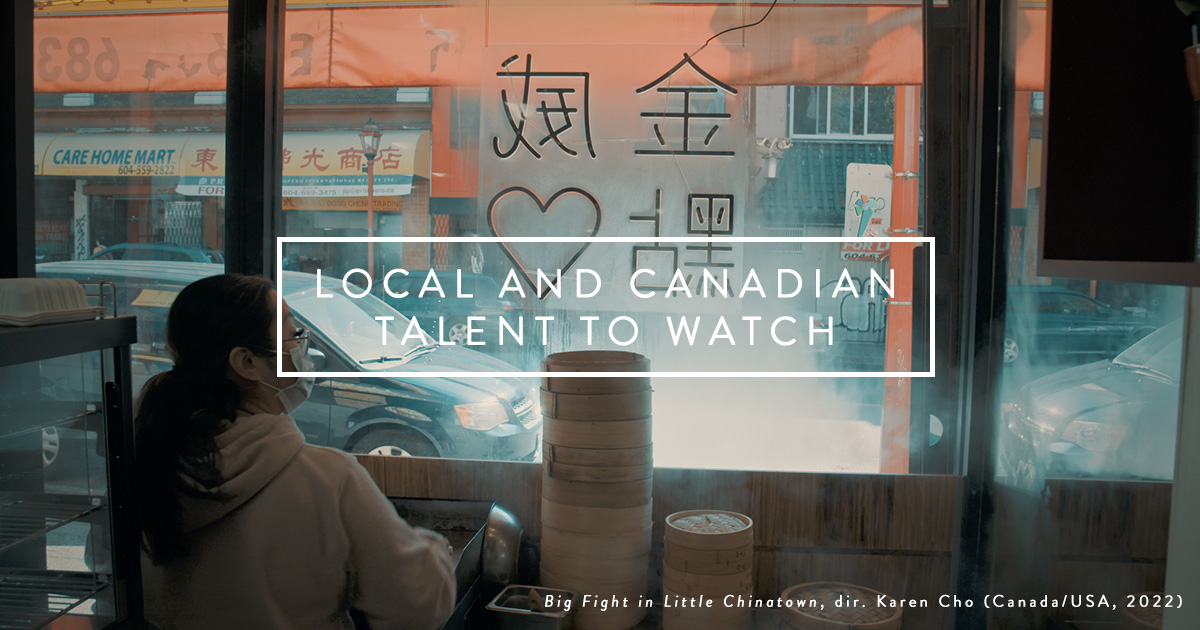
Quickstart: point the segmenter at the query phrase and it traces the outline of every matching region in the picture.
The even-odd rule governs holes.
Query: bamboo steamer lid
[[[543,474],[542,479],[542,497],[552,501],[570,505],[598,507],[624,508],[644,505],[651,500],[652,479],[609,483],[599,483],[579,481],[568,481],[556,479]]]
[[[586,593],[601,597],[606,596],[629,597],[631,601],[640,596],[644,596],[647,589],[649,570],[648,565],[642,571],[627,578],[611,582],[601,582],[586,575],[562,575],[549,571],[539,569],[541,583],[548,587],[574,591],[582,595]]]
[[[543,372],[608,372],[631,373],[650,371],[650,361],[642,355],[619,351],[575,351],[552,354],[542,361]],[[543,377],[543,389],[550,392],[573,394],[610,394],[642,391],[650,389],[650,378],[637,376],[589,377],[550,377]]]
[[[547,418],[543,426],[543,439],[545,443],[557,446],[585,449],[628,449],[649,446],[652,442],[652,424],[650,418],[626,420],[591,422],[562,420]]]
[[[542,498],[541,521],[544,527],[549,527],[566,532],[582,534],[616,534],[643,531],[652,524],[652,500],[645,504],[626,508],[609,508],[569,505]]]
[[[685,597],[697,596],[716,597],[723,597],[727,595],[737,595],[750,596],[753,591],[753,573],[749,570],[737,573],[722,575],[700,575],[677,570],[669,566],[663,566],[663,588]]]
[[[670,546],[677,546],[695,550],[725,550],[742,548],[753,544],[753,521],[747,516],[738,513],[719,510],[690,510],[673,513],[667,517],[665,531],[665,545]],[[740,529],[730,530],[739,525]]]
[[[599,583],[612,583],[635,578],[646,572],[650,561],[648,552],[629,557],[620,557],[613,555],[598,555],[587,557],[576,555],[559,555],[551,548],[544,547],[541,552],[540,561],[540,570],[556,575],[569,575],[585,576],[587,580]]]
[[[653,449],[652,444],[648,444],[630,448],[582,448],[564,446],[543,442],[543,461],[581,466],[636,466],[653,464]]]
[[[653,465],[645,464],[633,466],[610,466],[576,465],[560,463],[543,459],[543,466],[545,473],[555,479],[570,481],[605,483],[637,481],[651,478],[653,473]]]
[[[674,569],[689,573],[705,575],[725,575],[752,570],[753,548],[751,544],[739,548],[727,550],[696,550],[672,545],[664,547],[664,564]]]
[[[549,552],[560,556],[582,558],[602,558],[607,557],[626,558],[644,555],[649,552],[652,542],[652,526],[648,526],[640,531],[605,535],[601,534],[580,533],[557,529],[543,524],[541,543],[543,552]]]
[[[787,627],[796,630],[897,630],[901,627],[902,609],[876,606],[877,597],[883,593],[863,586],[833,582],[815,582],[796,585],[784,590],[782,596],[784,600],[783,619]],[[836,605],[839,598],[859,601],[859,606]]]
[[[558,419],[584,421],[606,421],[636,419],[651,416],[652,404],[652,391],[648,389],[630,392],[602,394],[577,394],[552,392],[542,389],[540,393],[542,415]]]

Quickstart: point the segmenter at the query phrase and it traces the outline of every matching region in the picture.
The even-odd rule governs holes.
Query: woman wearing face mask
[[[311,377],[277,377],[277,371],[311,371],[306,332],[298,329],[285,303],[282,330],[276,330],[275,293],[269,281],[259,277],[224,275],[199,280],[181,291],[168,313],[167,342],[175,362],[174,368],[149,380],[139,396],[135,423],[146,617],[163,629],[351,629],[350,609],[357,609],[371,628],[436,628],[449,616],[456,596],[449,546],[440,535],[407,526],[352,456],[334,449],[307,445],[289,414],[309,395]],[[282,336],[284,355],[276,355],[276,334]]]

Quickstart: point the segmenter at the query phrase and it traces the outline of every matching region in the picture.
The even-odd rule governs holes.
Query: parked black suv
[[[1118,310],[1083,293],[1054,286],[1023,286],[1007,287],[1007,313],[1003,351],[1004,362],[1011,363],[1018,361],[1068,363],[1111,357],[1158,328],[1162,323],[1125,310]]]
[[[300,324],[311,331],[311,352],[319,372],[358,372],[363,376],[318,379],[308,402],[293,414],[308,443],[331,446],[358,453],[533,461],[539,454],[541,418],[535,381],[514,377],[467,376],[487,372],[518,372],[518,368],[468,348],[433,343],[431,339],[400,343],[408,322],[406,317],[370,295],[352,299],[342,292],[340,283],[324,283],[320,291],[333,297],[316,297],[316,275],[284,271],[281,291]],[[45,263],[38,266],[38,276],[116,282],[119,313],[138,315],[140,341],[133,349],[136,387],[151,376],[172,366],[163,343],[167,310],[180,290],[195,280],[223,272],[221,265],[148,261],[87,261]],[[378,371],[429,372],[464,372],[463,378],[371,376]],[[388,355],[381,355],[378,315],[394,317],[388,327]]]

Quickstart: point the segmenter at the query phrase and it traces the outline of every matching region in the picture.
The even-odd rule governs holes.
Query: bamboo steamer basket
[[[648,525],[642,530],[634,532],[611,534],[601,534],[579,533],[566,530],[560,530],[543,524],[541,544],[543,553],[549,552],[558,555],[586,559],[611,557],[626,558],[648,554],[651,547],[652,526]]]
[[[564,464],[551,461],[543,460],[545,473],[555,479],[567,481],[574,481],[598,483],[609,483],[637,481],[652,478],[653,466],[648,464],[633,466],[597,466]]]
[[[648,444],[630,448],[581,448],[543,443],[543,461],[579,466],[630,466],[653,465],[653,449],[652,444]]]
[[[629,373],[650,371],[650,361],[642,355],[619,351],[577,351],[552,354],[543,360],[543,372],[616,372]],[[650,378],[637,376],[591,377],[578,378],[543,376],[543,389],[550,392],[569,394],[615,394],[640,391],[650,389]]]
[[[628,420],[592,422],[560,420],[548,417],[543,425],[543,441],[551,445],[584,449],[635,449],[652,444],[652,425],[650,417]]]
[[[543,415],[564,420],[587,421],[607,421],[635,419],[651,416],[652,408],[652,391],[648,389],[630,392],[603,394],[574,394],[553,392],[542,389],[540,393],[541,408]]]
[[[716,551],[738,549],[753,544],[753,521],[747,516],[738,513],[719,510],[691,510],[673,513],[666,518],[665,537],[666,553],[670,553],[671,548],[676,546],[694,550],[707,550]],[[706,515],[709,514],[727,516],[739,520],[746,526],[742,529],[730,532],[700,532],[683,529],[675,522],[688,517]]]
[[[753,591],[753,572],[749,570],[737,573],[722,575],[703,575],[680,571],[669,566],[663,566],[663,588],[685,597],[700,596],[716,598],[722,598],[727,595],[751,595]]]
[[[618,583],[624,580],[629,580],[646,572],[650,561],[648,552],[627,557],[611,556],[600,556],[586,557],[556,554],[553,549],[542,549],[539,570],[558,576],[578,576],[588,581],[601,584],[606,583]]]
[[[640,574],[624,581],[613,583],[600,583],[586,576],[560,576],[544,570],[541,571],[541,583],[547,587],[573,591],[579,594],[573,614],[573,627],[577,630],[624,630],[640,623],[644,617],[646,609],[637,604],[644,597],[647,589],[648,565]],[[591,595],[599,599],[609,600],[614,596],[623,602],[627,600],[627,605],[610,607],[604,612],[591,603],[587,606],[583,605],[583,595]]]
[[[651,500],[652,478],[639,480],[609,483],[599,483],[579,481],[568,481],[554,478],[543,473],[542,482],[542,497],[558,503],[578,506],[616,508],[627,508],[645,505]]]
[[[886,608],[877,606],[875,602],[882,593],[863,586],[833,582],[816,582],[795,585],[784,590],[782,596],[784,600],[783,617],[786,628],[797,630],[897,630],[901,628],[903,608]],[[860,606],[837,606],[839,596],[860,601]],[[800,602],[809,603],[816,600],[819,606],[800,606]]]
[[[673,545],[668,551],[664,550],[664,564],[674,569],[689,573],[705,575],[727,575],[752,570],[753,546],[749,545],[729,550],[695,550]]]
[[[569,505],[542,498],[541,522],[543,526],[578,534],[599,534],[610,535],[633,532],[641,532],[652,525],[652,500],[645,504],[624,508],[607,508]]]

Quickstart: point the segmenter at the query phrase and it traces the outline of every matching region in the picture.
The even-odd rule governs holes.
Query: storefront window
[[[1181,375],[1184,291],[1183,287],[1041,276],[1036,272],[1040,215],[1054,209],[1041,207],[1043,142],[1052,142],[1052,125],[1044,119],[1044,102],[1053,99],[1053,86],[1043,93],[1042,61],[1026,54],[1026,41],[1045,38],[1046,13],[1042,10],[1022,11],[1010,45],[1017,61],[1015,91],[1007,95],[1013,111],[1011,180],[1003,253],[1007,262],[1006,299],[997,323],[1003,325],[1003,364],[996,381],[995,516],[985,527],[994,533],[992,592],[1040,601],[1044,597],[1061,603],[1056,607],[1009,608],[993,611],[999,627],[1140,623],[1163,611],[1128,607],[1130,594],[1163,591],[1170,487],[1173,476]],[[1071,599],[1069,594],[1088,593],[1091,598]]]
[[[538,379],[522,376],[490,395],[512,410],[511,430],[484,445],[453,416],[446,432],[425,430],[430,407],[409,390],[452,397],[437,378],[383,380],[366,374],[408,370],[537,373],[546,355],[569,350],[620,349],[649,355],[655,372],[692,374],[655,378],[655,460],[659,465],[712,468],[878,472],[902,439],[883,427],[903,427],[900,397],[885,401],[886,377],[853,375],[914,372],[912,324],[887,317],[912,302],[896,289],[929,300],[928,284],[914,289],[910,244],[805,242],[798,237],[920,236],[918,180],[904,177],[905,198],[893,197],[893,167],[915,173],[920,149],[921,13],[919,8],[704,5],[592,4],[555,16],[507,1],[488,6],[333,8],[289,11],[291,39],[331,48],[328,67],[316,58],[307,79],[288,79],[285,98],[283,235],[301,240],[285,244],[282,268],[314,275],[284,277],[285,292],[307,290],[320,269],[326,286],[351,297],[365,290],[400,312],[386,335],[415,331],[403,352],[377,352],[369,365],[355,359],[342,330],[317,343],[332,371],[365,373],[325,380],[327,403],[312,424],[327,424],[331,443],[352,451],[514,459],[539,458],[535,422]],[[798,130],[800,94],[821,101],[819,122]],[[504,237],[625,239],[621,242],[498,243]],[[778,44],[807,40],[812,64],[796,64]],[[382,134],[373,160],[359,138],[369,122]],[[372,409],[351,393],[368,385],[387,402]],[[701,298],[706,276],[733,298]],[[396,236],[404,242],[350,243],[349,239]],[[804,373],[803,377],[746,378],[751,373]],[[354,35],[329,39],[330,23]],[[311,87],[323,75],[336,89]],[[398,443],[382,445],[370,428]],[[674,238],[713,238],[709,245]],[[843,63],[856,50],[861,63]],[[370,54],[354,42],[372,41]],[[288,185],[301,175],[308,187]]]
[[[138,341],[132,348],[133,387],[139,388],[150,376],[172,367],[163,337],[167,311],[179,289],[196,279],[224,271],[224,198],[214,192],[224,174],[226,13],[220,11],[158,12],[159,4],[38,2],[34,4],[34,207],[15,210],[34,213],[37,276],[76,279],[111,312],[137,315]],[[93,426],[77,423],[42,430],[46,485],[65,495],[85,493],[98,477],[86,464],[105,452],[105,436]],[[106,517],[89,524],[84,520],[46,534],[47,567],[60,571],[112,572],[111,551],[98,529],[107,527]],[[85,400],[91,408],[102,408],[101,392],[81,390],[81,383],[99,383],[102,368],[98,357],[82,363],[81,371],[60,379],[57,371],[43,370],[41,389],[64,401]],[[111,603],[96,599],[74,610],[111,614]]]

